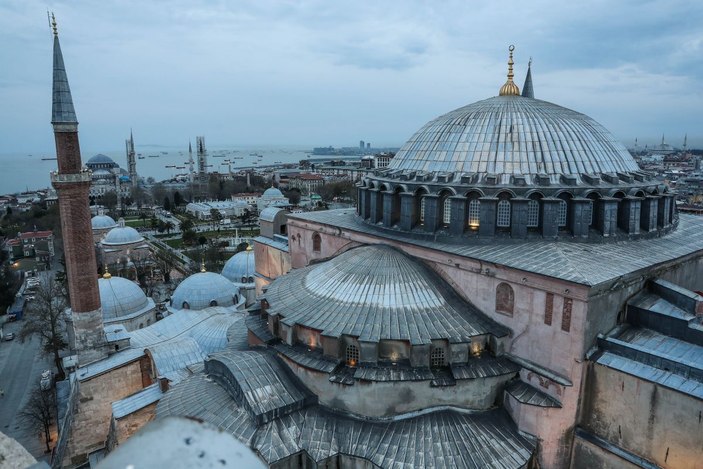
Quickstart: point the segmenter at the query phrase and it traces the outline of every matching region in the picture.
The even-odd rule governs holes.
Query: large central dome
[[[529,175],[527,174],[595,174],[638,171],[638,166],[626,149],[602,126],[588,116],[548,102],[519,96],[497,96],[462,107],[430,121],[405,143],[390,164],[391,170]]]

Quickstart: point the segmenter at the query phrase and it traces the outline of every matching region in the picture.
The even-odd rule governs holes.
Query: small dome
[[[105,321],[109,321],[147,311],[151,306],[147,297],[138,285],[127,279],[119,277],[112,277],[106,276],[98,280],[99,291],[103,317]]]
[[[116,222],[109,216],[100,214],[96,216],[91,219],[91,225],[93,230],[106,229],[114,228],[118,226]]]
[[[225,277],[219,274],[211,272],[201,272],[190,276],[183,281],[176,289],[171,298],[171,304],[174,309],[182,309],[201,310],[211,306],[222,306],[226,307],[234,305],[234,295],[238,293],[237,288]]]
[[[111,165],[111,167],[118,167],[117,163],[109,157],[103,154],[97,154],[89,159],[86,164],[89,168],[95,165]]]
[[[246,250],[236,254],[227,261],[222,271],[222,275],[234,283],[252,283],[255,270],[255,259],[254,252],[250,250]]]
[[[283,193],[277,188],[273,187],[270,187],[264,191],[263,196],[264,198],[283,197],[284,197]]]
[[[124,220],[120,219],[119,226],[114,228],[109,231],[101,243],[105,245],[119,245],[135,243],[144,241],[144,238],[140,235],[136,229],[124,225]]]

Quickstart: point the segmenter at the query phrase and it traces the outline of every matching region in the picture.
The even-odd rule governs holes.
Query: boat
[[[153,158],[157,158],[160,156],[158,155],[148,155],[148,157]]]
[[[57,158],[55,157],[45,157],[41,158],[41,160],[46,161],[53,160],[57,160]]]
[[[138,159],[145,159],[145,157],[143,156],[139,156]]]

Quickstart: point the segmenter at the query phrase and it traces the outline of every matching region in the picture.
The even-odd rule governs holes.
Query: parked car
[[[3,338],[4,341],[10,341],[14,339],[15,338],[15,334],[13,333],[8,333],[4,335]]]

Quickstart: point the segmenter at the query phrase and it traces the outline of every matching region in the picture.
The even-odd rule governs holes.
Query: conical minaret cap
[[[54,37],[53,54],[53,76],[52,99],[52,124],[78,124],[75,112],[60,45],[54,15],[51,14]]]
[[[534,99],[534,92],[531,71],[531,64],[532,60],[531,57],[528,63],[528,68],[523,88],[522,92],[522,96],[525,97]]]

